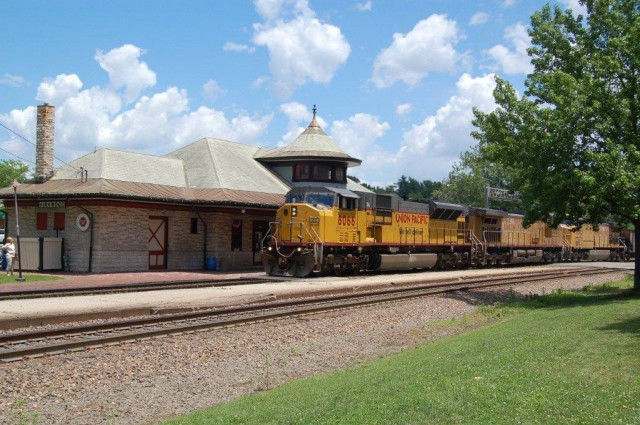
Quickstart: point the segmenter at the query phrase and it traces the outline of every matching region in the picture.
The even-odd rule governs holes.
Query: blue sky
[[[520,89],[530,67],[525,50],[531,44],[526,31],[530,15],[548,2],[535,0],[354,0],[161,1],[137,0],[88,1],[84,0],[0,0],[0,123],[35,143],[35,106],[47,102],[56,106],[56,166],[101,147],[163,155],[203,137],[215,137],[265,147],[289,144],[309,123],[314,103],[322,126],[346,152],[364,161],[348,173],[376,186],[395,182],[402,174],[419,179],[443,180],[461,153],[476,143],[470,136],[473,105],[488,112],[495,107],[491,93],[496,73]],[[17,159],[34,162],[34,146],[0,127],[0,160]],[[584,12],[577,0],[557,0],[561,7]]]

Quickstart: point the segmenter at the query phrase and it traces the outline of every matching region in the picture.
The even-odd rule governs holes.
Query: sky
[[[522,94],[525,77],[532,69],[528,56],[530,16],[548,2],[537,0],[233,0],[121,0],[99,1],[77,0],[0,0],[0,124],[0,160],[21,160],[32,167],[35,160],[35,132],[36,106],[46,102],[56,107],[55,167],[102,147],[161,156],[208,136],[261,147],[285,146],[294,140],[309,124],[315,104],[320,125],[346,153],[362,160],[362,164],[347,173],[375,186],[387,186],[403,175],[421,180],[444,180],[461,154],[477,143],[470,135],[473,106],[487,113],[495,108],[492,94],[496,74],[512,83]],[[549,1],[582,14],[586,10],[575,0]]]

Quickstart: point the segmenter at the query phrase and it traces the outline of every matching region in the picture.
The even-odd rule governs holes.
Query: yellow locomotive
[[[342,187],[322,186],[295,187],[288,193],[285,204],[281,207],[265,238],[267,247],[262,253],[262,262],[268,275],[305,277],[314,272],[341,274],[372,270],[403,270],[549,262],[569,260],[618,260],[627,258],[628,249],[606,223],[600,226],[597,231],[587,225],[577,231],[566,224],[554,229],[543,222],[538,222],[527,228],[523,227],[523,216],[493,209],[471,208],[460,205],[431,201],[427,203],[405,201],[396,195],[355,192]]]

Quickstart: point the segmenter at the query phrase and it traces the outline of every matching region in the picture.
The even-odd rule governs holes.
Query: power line
[[[36,144],[32,142],[25,137],[19,134],[13,130],[11,129],[1,122],[0,121],[0,126],[4,127],[7,130],[25,141],[26,141],[31,144],[32,144],[35,148]]]
[[[22,161],[36,165],[35,164],[33,161],[30,161],[19,156],[8,151],[7,150],[0,147],[0,150],[21,160]]]
[[[0,126],[4,127],[5,129],[13,134],[19,138],[29,143],[35,147],[37,148],[37,145],[25,137],[8,127],[0,121]],[[80,170],[77,168],[62,160],[58,158],[54,155],[53,158],[79,172]],[[2,148],[3,151],[8,153],[24,161],[26,161],[32,164],[34,164],[34,162],[23,159],[18,156],[7,151],[3,149]]]

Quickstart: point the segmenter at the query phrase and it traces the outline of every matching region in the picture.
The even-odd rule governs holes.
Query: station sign
[[[66,202],[64,201],[39,201],[38,206],[40,208],[65,208],[66,206]]]

